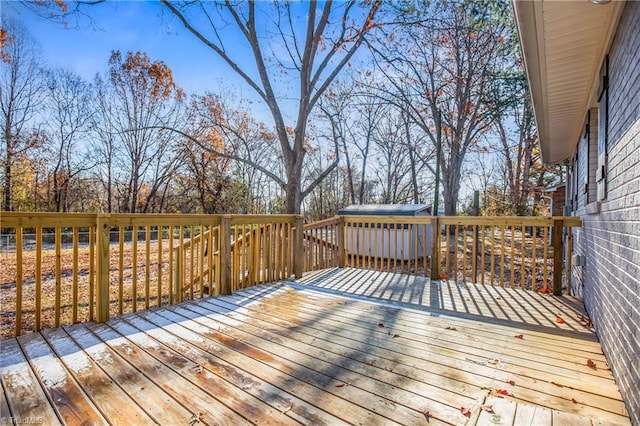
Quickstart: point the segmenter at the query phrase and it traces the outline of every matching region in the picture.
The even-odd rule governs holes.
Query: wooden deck
[[[346,269],[310,273],[299,281],[256,287],[233,294],[125,315],[103,324],[87,323],[34,333],[1,342],[2,417],[40,421],[45,424],[256,424],[513,424],[518,425],[629,424],[624,405],[593,332],[579,320],[576,302],[513,290],[432,283],[411,277]]]

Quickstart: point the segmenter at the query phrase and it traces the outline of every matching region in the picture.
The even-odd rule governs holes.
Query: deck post
[[[344,216],[338,216],[339,221],[338,224],[338,233],[337,237],[338,251],[338,267],[343,269],[346,265],[346,258],[347,260],[345,241],[345,237]]]
[[[231,215],[224,215],[221,217],[220,228],[219,246],[220,262],[220,281],[219,286],[221,295],[229,295],[232,293],[231,286],[231,263],[232,259],[231,252]]]
[[[562,295],[562,284],[563,262],[563,219],[553,218],[553,232],[552,236],[553,256],[554,271],[553,272],[553,293],[556,297]]]
[[[97,250],[96,263],[97,278],[96,289],[96,318],[97,322],[105,322],[109,320],[109,273],[110,263],[109,254],[110,232],[110,214],[98,214],[97,219],[96,246]]]
[[[302,278],[304,271],[304,242],[303,244],[304,236],[304,218],[301,214],[296,217],[295,225],[294,246],[293,259],[293,271],[296,278]]]
[[[439,248],[440,234],[440,227],[438,217],[436,216],[431,219],[431,243],[430,276],[431,280],[438,280],[440,275],[439,266],[440,268],[440,261],[439,256],[440,252]]]

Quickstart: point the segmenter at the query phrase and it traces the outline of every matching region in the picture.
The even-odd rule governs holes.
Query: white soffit
[[[586,112],[594,98],[600,67],[611,42],[624,2],[617,0],[605,5],[593,4],[587,0],[513,0],[534,107],[544,162],[550,164],[561,163],[572,156],[582,131]]]

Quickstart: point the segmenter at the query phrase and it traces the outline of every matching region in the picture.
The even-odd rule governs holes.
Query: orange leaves
[[[491,405],[486,404],[481,406],[481,410],[491,414],[494,413],[493,406]]]
[[[471,410],[465,407],[461,407],[460,410],[461,414],[466,417],[470,417],[471,413]]]
[[[8,44],[12,42],[14,38],[9,36],[7,31],[3,28],[0,28],[0,61],[7,63],[11,63],[11,58],[8,52],[6,51]]]
[[[565,322],[565,321],[562,317],[558,316],[556,319],[556,323],[560,324],[564,324]]]
[[[576,404],[579,402],[574,398],[571,399],[572,403]]]
[[[496,392],[498,396],[515,396],[511,392],[505,389],[497,389]]]
[[[597,368],[596,364],[593,360],[589,359],[588,359],[586,363],[587,366],[592,369],[596,370]]]
[[[448,273],[446,272],[441,272],[440,275],[440,280],[442,281],[446,281],[448,278]]]
[[[505,382],[511,385],[514,386],[515,384],[514,380],[508,380]]]

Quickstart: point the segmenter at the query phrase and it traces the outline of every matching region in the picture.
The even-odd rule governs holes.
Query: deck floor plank
[[[406,424],[417,424],[424,418],[416,414],[401,409],[384,398],[376,397],[355,387],[344,386],[344,382],[337,381],[328,376],[320,374],[303,365],[295,365],[287,360],[247,345],[242,341],[227,335],[221,330],[208,328],[167,311],[150,312],[140,312],[140,316],[175,333],[201,347],[211,345],[221,346],[231,350],[217,353],[220,356],[226,356],[229,362],[247,369],[265,380],[271,380],[283,386],[284,390],[310,403],[319,404],[317,407],[345,420],[365,424],[385,424],[391,422]],[[206,337],[208,341],[202,342],[202,336]]]
[[[193,414],[175,400],[167,393],[141,373],[137,368],[129,363],[126,357],[122,357],[82,324],[63,328],[71,337],[110,378],[114,384],[121,388],[133,402],[142,408],[153,418],[156,423],[165,424],[180,424],[191,418]]]
[[[43,387],[59,416],[62,421],[68,425],[103,424],[108,422],[87,396],[82,387],[77,384],[40,333],[33,333],[17,338],[34,371],[40,379]]]
[[[562,398],[567,407],[573,408],[571,398],[579,398],[607,411],[617,407],[623,410],[621,401],[596,395],[576,389],[571,389],[535,379],[506,375],[487,366],[480,366],[475,363],[452,363],[452,359],[447,353],[441,357],[428,356],[428,352],[423,350],[412,350],[403,345],[397,340],[385,338],[384,334],[378,339],[374,340],[369,336],[358,335],[350,331],[335,330],[334,334],[327,334],[330,330],[321,327],[306,329],[296,321],[286,322],[287,316],[279,315],[271,306],[256,306],[250,311],[245,308],[235,308],[227,302],[228,298],[223,299],[208,299],[198,303],[217,306],[217,313],[232,312],[245,315],[243,320],[268,330],[274,330],[276,334],[293,333],[292,338],[312,346],[319,346],[329,351],[344,353],[344,349],[349,349],[347,355],[363,363],[376,363],[378,367],[392,369],[398,373],[403,373],[409,377],[468,394],[472,394],[474,389],[485,387],[515,389],[506,382],[515,379],[519,398],[537,400],[545,394],[558,398]],[[421,369],[428,364],[428,372]],[[286,331],[293,327],[296,331]],[[261,312],[271,312],[268,315]]]
[[[594,377],[587,365],[566,363],[565,369],[552,366],[540,358],[538,362],[532,362],[528,360],[529,354],[516,348],[511,350],[506,344],[494,346],[483,344],[479,345],[473,342],[473,337],[469,336],[469,346],[463,343],[451,344],[446,334],[457,334],[445,328],[448,323],[444,322],[439,328],[439,332],[428,338],[423,335],[400,332],[401,339],[396,342],[422,349],[438,351],[443,354],[466,360],[471,359],[478,362],[494,359],[499,360],[504,370],[522,376],[526,376],[537,380],[542,379],[576,389],[590,389],[595,385],[600,386],[604,392],[610,391],[609,397],[619,398],[619,394],[609,372],[608,378],[604,373],[600,372],[603,377]],[[370,334],[370,328],[375,326],[381,318],[372,313],[373,320],[367,320],[368,324],[362,321],[357,314],[354,318],[340,317],[337,307],[330,318],[322,318],[314,316],[318,313],[314,304],[303,305],[290,297],[283,301],[279,301],[273,304],[274,311],[288,313],[295,316],[299,321],[316,322],[337,331],[346,328],[350,330],[357,330],[365,334]],[[395,329],[388,323],[385,330],[376,330],[379,334],[396,333]],[[519,339],[512,338],[514,347],[520,344]],[[484,357],[477,357],[475,353],[482,353]],[[290,292],[295,294],[294,298],[300,296],[298,292]]]
[[[236,320],[237,313],[218,314],[199,304],[189,304],[182,307],[171,309],[203,325],[213,328],[223,326],[229,335],[273,354],[286,353],[290,359],[311,358],[314,371],[332,375],[341,384],[346,384],[350,387],[358,387],[379,397],[383,397],[420,413],[426,410],[431,412],[433,417],[446,421],[458,415],[460,406],[469,406],[476,400],[460,392],[401,376],[380,368],[355,361],[345,356],[332,353],[285,337],[272,334],[267,330],[258,328]],[[478,390],[467,389],[471,395]]]
[[[58,417],[40,384],[28,361],[25,357],[16,339],[10,339],[0,342],[0,364],[2,385],[6,393],[7,399],[13,418],[21,419],[40,418],[47,424],[60,424]]]
[[[569,411],[578,412],[585,409],[589,413],[592,409],[591,403],[600,409],[612,411],[614,415],[627,415],[614,382],[610,379],[603,381],[598,378],[590,378],[586,374],[586,380],[578,381],[573,380],[573,376],[580,376],[580,372],[574,369],[562,373],[564,377],[559,377],[547,373],[541,365],[538,370],[531,370],[527,367],[523,367],[516,362],[510,365],[498,354],[500,363],[493,367],[502,369],[512,373],[512,378],[503,381],[512,380],[516,375],[516,382],[521,383],[523,378],[529,378],[532,383],[530,387],[533,391],[526,390],[518,392],[520,398],[531,397],[535,400],[541,398],[538,388],[543,387],[552,395],[561,393],[564,397],[552,399],[547,403],[556,404]],[[287,312],[295,317],[297,322],[305,321],[316,323],[318,331],[332,330],[337,334],[350,333],[354,330],[362,329],[361,333],[368,334],[368,329],[362,325],[362,321],[355,320],[351,323],[322,319],[309,315],[299,314],[307,308],[314,309],[315,304],[302,305],[289,298],[284,300],[279,300],[271,305],[261,308],[266,312]],[[417,344],[412,340],[401,338],[394,343],[414,347],[420,351],[437,351],[446,358],[445,363],[451,363],[451,359],[456,357],[461,360],[470,360],[484,364],[487,359],[474,357],[471,352],[459,353],[443,345],[436,347],[433,343],[433,339],[427,339],[423,345]],[[613,395],[603,397],[590,393],[595,389],[606,394],[607,382]],[[571,401],[577,397],[580,401],[579,407]],[[386,333],[384,330],[377,330],[383,338]],[[577,369],[589,370],[586,366],[579,365]],[[601,388],[593,387],[597,382]],[[263,302],[267,302],[269,298],[265,297]],[[286,308],[295,305],[295,309]],[[248,289],[246,292],[256,291]],[[546,378],[546,382],[539,380]]]
[[[125,358],[149,379],[178,401],[182,401],[193,416],[182,420],[188,424],[192,419],[201,418],[203,422],[208,424],[225,423],[232,423],[249,424],[248,420],[242,421],[239,415],[197,387],[146,352],[144,348],[135,344],[133,340],[139,338],[140,340],[145,339],[144,333],[138,333],[131,335],[125,335],[118,333],[117,329],[105,324],[89,325],[90,330],[100,337],[112,349]],[[113,327],[117,327],[117,323],[110,323]],[[175,361],[179,364],[180,360],[177,356]]]
[[[109,423],[114,424],[257,424],[372,425],[403,424],[528,425],[627,425],[631,424],[603,352],[578,300],[567,297],[558,298],[521,290],[449,281],[431,281],[427,278],[345,268],[307,273],[302,279],[244,289],[230,296],[212,297],[120,316],[103,324],[85,323],[0,341],[0,410],[4,417],[43,418],[45,424]],[[595,361],[597,368],[589,368],[587,360]]]
[[[206,348],[213,352],[208,352],[178,337],[164,328],[158,328],[148,321],[131,321],[133,318],[127,317],[122,319],[139,328],[144,328],[149,335],[173,350],[182,354],[208,372],[214,374],[244,391],[249,393],[279,411],[304,424],[333,425],[338,425],[342,422],[336,417],[322,411],[294,396],[284,392],[280,389],[229,362],[224,360],[216,355],[224,350],[218,346]]]
[[[117,386],[114,386],[111,380],[70,337],[63,329],[44,329],[42,334],[59,359],[80,385],[95,405],[110,422],[118,424],[152,424],[155,422],[146,413]]]
[[[199,364],[192,361],[179,352],[153,339],[152,333],[154,328],[150,326],[148,330],[137,328],[123,320],[114,320],[110,324],[114,329],[138,345],[164,365],[169,367],[177,374],[186,379],[205,393],[232,409],[240,416],[244,417],[249,422],[269,425],[278,424],[285,425],[298,423],[239,388],[232,385],[207,370]]]

